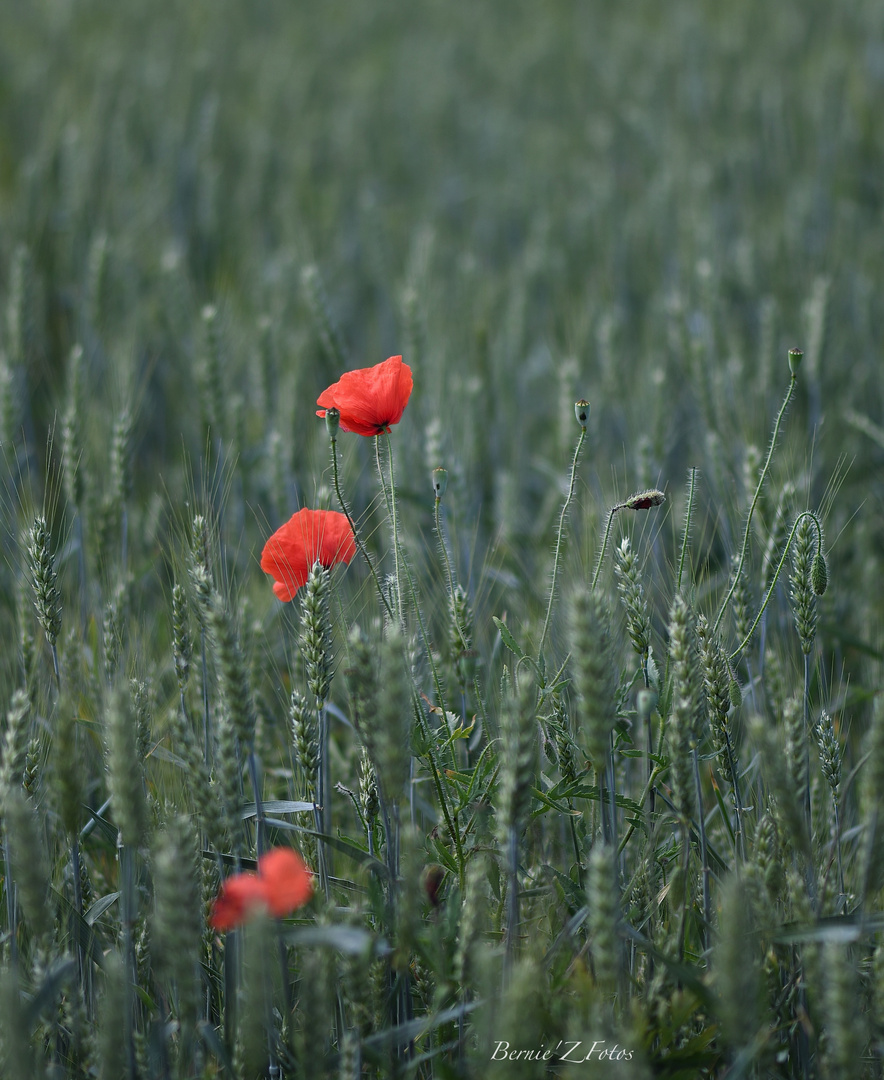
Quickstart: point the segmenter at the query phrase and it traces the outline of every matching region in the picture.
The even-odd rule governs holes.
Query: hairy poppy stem
[[[743,639],[734,651],[727,657],[731,663],[736,660],[751,639],[763,615],[772,596],[789,553],[794,538],[801,521],[808,517],[812,519],[817,530],[818,551],[822,545],[822,530],[819,520],[813,512],[808,510],[799,514],[787,539],[779,562],[757,616]]]
[[[441,497],[437,495],[434,502],[434,523],[438,541],[439,548],[442,555],[445,568],[449,597],[453,599],[454,593],[454,581],[447,541],[443,532],[441,518]]]
[[[613,516],[622,506],[622,504],[611,508],[608,514],[602,545],[598,558],[590,589],[592,592],[594,590],[597,582],[608,543]]]
[[[693,507],[696,475],[697,471],[696,467],[691,467],[689,474],[689,481],[685,513],[683,537],[678,569],[675,593],[680,593],[683,574],[688,548]]]
[[[548,632],[556,590],[557,579],[560,567],[565,525],[570,504],[574,493],[579,456],[586,437],[586,426],[582,426],[572,461],[568,491],[562,508],[558,525],[552,579],[544,624],[538,649],[538,659],[542,653]]]

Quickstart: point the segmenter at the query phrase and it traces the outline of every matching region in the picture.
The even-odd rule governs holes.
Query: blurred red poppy
[[[327,408],[337,408],[340,413],[340,429],[370,437],[389,431],[390,426],[399,422],[412,391],[413,381],[411,368],[402,362],[402,356],[394,356],[372,367],[347,372],[334,384],[326,389],[316,401],[322,408],[316,411],[318,416],[325,417]]]
[[[257,860],[257,874],[244,873],[231,876],[222,885],[212,909],[210,924],[216,930],[225,931],[240,925],[256,911],[262,908],[275,918],[281,918],[307,903],[313,892],[312,874],[298,854],[290,848],[275,848]]]
[[[272,590],[281,601],[291,601],[299,588],[306,584],[311,568],[317,561],[326,568],[341,562],[348,564],[357,550],[352,529],[345,515],[334,511],[302,509],[296,513],[267,540],[262,553],[260,568],[276,579]]]

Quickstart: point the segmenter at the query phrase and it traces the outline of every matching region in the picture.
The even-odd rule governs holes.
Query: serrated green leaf
[[[501,639],[506,647],[521,660],[525,658],[525,653],[521,650],[512,634],[504,622],[497,617],[493,616],[492,618],[499,631]]]

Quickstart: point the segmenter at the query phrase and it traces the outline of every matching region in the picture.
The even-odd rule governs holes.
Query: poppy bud
[[[789,350],[788,357],[790,371],[793,377],[796,376],[804,355],[802,350],[795,348]]]
[[[447,488],[448,474],[444,468],[438,467],[432,471],[431,476],[434,494],[437,501],[443,497]]]
[[[656,489],[652,489],[636,493],[629,497],[620,507],[633,510],[648,509],[660,505],[665,500],[665,496],[663,492]]]
[[[578,422],[584,430],[586,429],[591,406],[590,403],[583,399],[579,399],[575,404],[575,414]]]
[[[340,412],[336,407],[332,406],[325,410],[325,416],[326,426],[330,439],[336,439],[340,424]]]
[[[728,685],[728,692],[731,706],[735,709],[739,708],[742,703],[742,691],[736,678],[730,678]]]
[[[439,907],[441,902],[440,892],[443,881],[444,881],[445,873],[442,867],[434,864],[427,867],[425,871],[423,881],[424,889],[432,907]]]
[[[824,556],[819,550],[812,559],[810,571],[810,578],[813,591],[817,596],[821,596],[826,592],[828,581],[827,564]]]

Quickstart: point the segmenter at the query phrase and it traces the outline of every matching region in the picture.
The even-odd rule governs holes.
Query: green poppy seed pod
[[[431,474],[433,489],[436,500],[440,500],[444,495],[447,488],[448,476],[447,470],[441,467],[436,467]]]
[[[589,402],[583,399],[579,399],[575,404],[575,414],[578,422],[584,430],[586,429],[591,406]]]
[[[339,431],[340,421],[340,412],[336,407],[332,406],[325,410],[325,419],[327,431],[330,439],[335,440]]]
[[[812,560],[810,574],[812,588],[814,593],[818,596],[822,596],[826,591],[828,583],[828,576],[826,559],[822,552],[817,551]]]
[[[789,350],[788,356],[790,371],[793,377],[796,376],[804,355],[802,350],[795,348]]]

